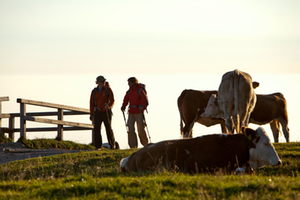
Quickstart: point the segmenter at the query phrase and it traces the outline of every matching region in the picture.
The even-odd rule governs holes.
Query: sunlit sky
[[[11,101],[3,103],[3,112],[18,112],[19,106],[16,102],[16,98],[23,98],[87,108],[90,91],[95,87],[94,81],[99,74],[104,75],[112,85],[116,98],[116,103],[114,108],[115,116],[113,124],[119,132],[125,131],[124,123],[119,110],[123,96],[128,87],[126,81],[131,76],[136,76],[142,82],[146,82],[153,103],[149,107],[149,128],[158,142],[160,138],[178,138],[179,130],[179,116],[176,106],[176,101],[182,90],[188,88],[203,90],[208,89],[217,89],[221,76],[226,72],[237,68],[249,73],[261,83],[259,93],[282,92],[287,98],[291,126],[298,121],[291,116],[297,106],[292,104],[292,95],[299,97],[298,93],[292,93],[300,76],[300,0],[246,1],[231,0],[225,1],[172,1],[160,0],[94,1],[54,0],[48,1],[26,0],[0,0],[0,96],[9,96]],[[166,126],[171,126],[175,133],[158,133],[162,127],[153,115],[158,115],[166,120],[170,117],[162,107],[166,104],[173,104],[172,110],[175,123],[170,119]],[[120,137],[126,133],[116,133],[116,138]],[[200,132],[207,130],[209,134],[211,129],[203,128]],[[276,79],[280,74],[283,78]],[[161,92],[162,88],[168,92]],[[293,139],[300,140],[298,136]]]

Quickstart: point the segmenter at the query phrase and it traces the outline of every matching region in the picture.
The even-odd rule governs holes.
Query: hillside
[[[93,151],[89,151],[35,158],[12,162],[0,165],[1,180],[0,187],[0,199],[110,199],[210,199],[214,198],[219,199],[251,199],[255,198],[264,199],[300,199],[300,181],[299,177],[300,167],[300,143],[281,143],[274,145],[283,162],[282,166],[278,167],[267,167],[256,170],[256,175],[244,175],[240,176],[231,174],[217,174],[213,175],[205,174],[198,174],[192,175],[175,172],[161,171],[142,173],[121,173],[119,167],[119,163],[121,159],[128,156],[138,149],[119,150],[109,151],[110,150]]]

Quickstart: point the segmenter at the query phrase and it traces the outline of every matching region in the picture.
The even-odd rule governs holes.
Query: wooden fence
[[[63,140],[63,132],[65,131],[88,130],[93,130],[93,125],[91,124],[72,122],[63,120],[64,116],[71,115],[89,115],[89,109],[75,107],[57,104],[39,101],[30,100],[18,98],[16,103],[20,103],[20,113],[2,113],[2,108],[1,101],[9,101],[9,97],[0,97],[0,126],[2,130],[8,130],[10,138],[14,140],[14,132],[20,132],[20,137],[26,139],[26,132],[36,132],[53,131],[57,131],[57,140]],[[51,108],[53,109],[57,109],[57,112],[26,112],[26,105],[31,105]],[[30,121],[49,124],[53,124],[58,125],[55,127],[48,127],[26,128],[26,121]],[[1,123],[1,119],[9,117],[9,126],[4,128]],[[20,117],[20,128],[15,128],[15,118]],[[40,116],[57,116],[57,120],[52,119],[40,118]],[[94,136],[92,131],[92,143],[94,143]]]

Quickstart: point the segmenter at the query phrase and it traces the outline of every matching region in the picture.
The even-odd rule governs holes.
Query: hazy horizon
[[[221,75],[155,75],[137,75],[139,81],[146,84],[149,100],[148,113],[145,114],[152,142],[157,142],[162,140],[175,139],[180,139],[180,125],[179,114],[177,106],[177,99],[184,89],[207,90],[216,90],[221,80]],[[73,76],[74,81],[63,82],[64,79],[72,80],[72,78],[61,75],[54,78],[50,76],[35,77],[33,81],[40,83],[33,87],[37,89],[29,94],[26,90],[17,92],[19,87],[18,84],[3,91],[10,97],[10,102],[2,102],[2,113],[16,113],[20,112],[20,106],[16,101],[17,98],[21,98],[60,104],[84,108],[88,109],[90,93],[95,86],[94,82],[96,77],[92,75],[88,76],[81,75]],[[298,117],[299,109],[297,98],[293,98],[295,94],[292,88],[293,84],[300,85],[300,75],[292,75],[288,76],[282,75],[260,75],[252,74],[253,80],[260,82],[260,86],[255,90],[257,94],[270,94],[276,92],[282,92],[287,100],[287,106],[289,119],[290,137],[291,142],[300,141],[300,134],[298,130]],[[125,92],[128,90],[127,79],[130,76],[103,74],[110,84],[113,90],[115,98],[115,103],[112,110],[114,115],[112,121],[112,127],[114,131],[116,140],[120,143],[121,148],[128,148],[127,141],[127,135],[123,117],[120,109]],[[91,142],[91,131],[64,131],[64,139],[87,144]],[[208,127],[196,123],[194,127],[194,137],[200,136],[206,134],[220,133],[221,129],[219,125]],[[43,138],[56,138],[57,132],[45,132],[41,133],[27,132],[28,139]],[[85,123],[91,123],[88,115],[75,117],[65,116],[63,120]],[[55,111],[57,109],[44,108],[37,106],[27,106],[27,112]],[[54,79],[61,83],[59,88],[45,86]],[[45,124],[27,121],[27,127],[46,126]],[[32,77],[27,77],[27,79],[23,78],[23,87],[28,88],[32,87],[31,82],[27,81]],[[268,125],[263,125],[272,142],[274,142],[272,133]],[[102,130],[103,142],[107,141],[105,129],[103,125]],[[280,142],[286,142],[282,134],[279,139]],[[2,126],[8,125],[8,120],[3,120]],[[250,128],[256,128],[258,125],[250,124]],[[19,127],[19,120],[16,118],[16,127]],[[283,84],[277,80],[282,80],[285,84]],[[17,140],[19,133],[16,133]],[[72,87],[77,89],[69,89]],[[50,126],[55,128],[55,125]],[[81,79],[82,83],[78,80]]]

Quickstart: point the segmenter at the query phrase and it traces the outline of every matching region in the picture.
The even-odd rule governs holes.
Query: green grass
[[[121,173],[119,167],[119,163],[121,159],[130,155],[138,149],[118,150],[109,151],[104,149],[100,151],[91,151],[36,158],[12,162],[0,165],[0,199],[215,199],[300,199],[300,143],[285,143],[283,144],[274,144],[277,151],[283,162],[283,165],[279,167],[267,167],[256,170],[255,175],[244,175],[240,176],[231,174],[225,174],[219,173],[214,175],[204,174],[186,174],[179,172],[169,172],[164,170],[151,172],[139,173]]]
[[[23,145],[27,148],[36,149],[47,149],[51,148],[58,149],[80,150],[91,150],[95,149],[95,147],[91,145],[80,144],[70,141],[61,141],[50,139],[43,139],[27,140],[23,138],[21,138],[17,141],[20,143],[25,144]]]

